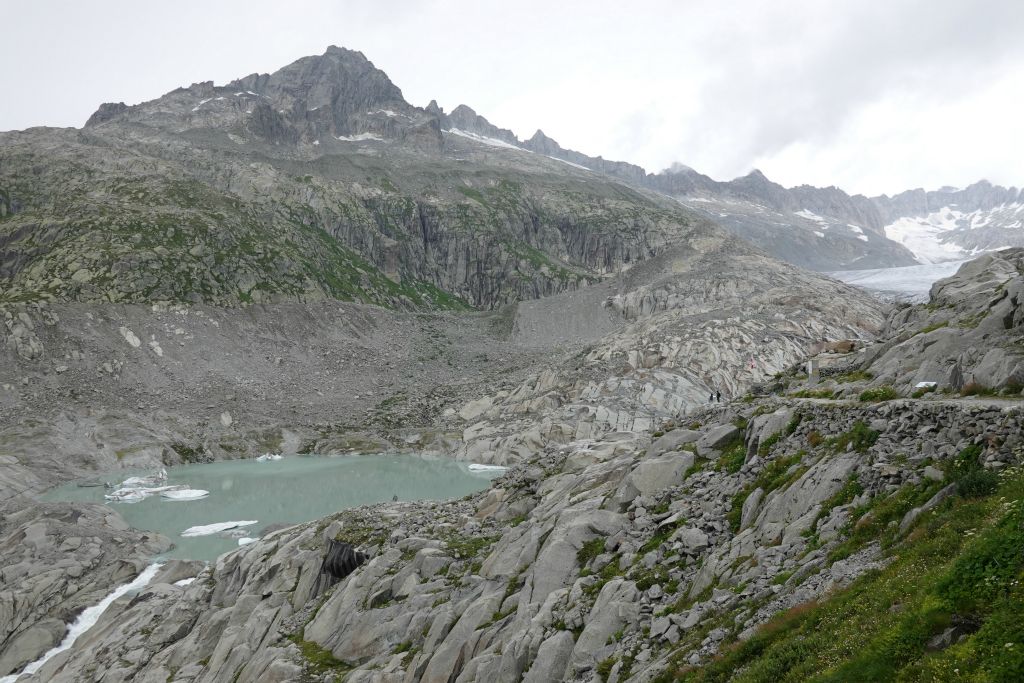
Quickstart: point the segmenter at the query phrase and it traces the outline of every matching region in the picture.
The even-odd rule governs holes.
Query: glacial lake
[[[163,533],[176,544],[164,557],[211,561],[224,552],[238,548],[238,537],[258,537],[260,530],[273,523],[295,524],[316,519],[348,508],[385,501],[438,500],[455,499],[486,488],[501,471],[472,472],[467,463],[409,455],[348,455],[344,456],[289,456],[277,461],[238,460],[167,468],[167,485],[185,484],[190,488],[210,491],[208,496],[196,500],[171,501],[157,493],[137,502],[110,502],[103,497],[112,490],[102,487],[82,487],[73,483],[50,490],[42,497],[50,501],[85,501],[111,504],[133,528]],[[182,532],[192,527],[237,521],[257,521],[252,525],[206,536],[182,537]],[[153,472],[127,472],[102,478],[115,484],[133,474],[148,475]]]

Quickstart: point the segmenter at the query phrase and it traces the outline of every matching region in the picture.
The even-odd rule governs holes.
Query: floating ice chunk
[[[125,487],[154,486],[162,484],[167,480],[168,476],[166,468],[161,468],[159,471],[152,475],[144,477],[130,477],[124,480],[121,485]]]
[[[502,472],[507,471],[508,468],[504,466],[487,464],[472,463],[467,466],[470,472]]]
[[[194,537],[211,535],[238,528],[257,524],[259,520],[250,520],[248,521],[233,521],[216,523],[191,527],[181,533],[181,537]]]
[[[141,486],[137,485],[124,485],[108,494],[105,494],[105,499],[116,502],[137,502],[155,494],[159,493],[163,495],[171,492],[175,492],[187,488],[185,485],[145,486]],[[138,481],[140,478],[133,478],[125,481]]]
[[[137,502],[142,500],[148,496],[142,489],[128,488],[121,488],[104,495],[104,499],[115,502]]]
[[[250,537],[243,537],[238,539],[238,546],[244,546],[255,542],[257,539]]]
[[[255,458],[257,462],[276,461],[283,459],[283,455],[277,454],[266,453]]]
[[[186,501],[195,500],[206,497],[210,491],[199,489],[180,489],[178,490],[170,490],[162,492],[161,496],[169,500],[178,501]]]

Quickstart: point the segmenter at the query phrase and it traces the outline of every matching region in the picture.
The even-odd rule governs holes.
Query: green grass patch
[[[767,437],[759,444],[758,451],[758,455],[764,456],[768,454],[773,446],[781,440],[783,435],[780,433],[776,433]]]
[[[719,469],[732,474],[738,472],[742,467],[745,462],[746,454],[746,448],[742,441],[734,444],[724,451],[719,461]]]
[[[984,469],[979,459],[982,452],[981,446],[973,445],[965,448],[953,459],[949,461],[946,467],[946,474],[957,483],[957,491],[960,496],[968,498],[977,498],[989,495],[998,487],[998,476],[995,472]]]
[[[795,398],[828,399],[834,398],[835,393],[832,389],[803,389],[789,394],[790,397]]]
[[[726,520],[732,532],[737,533],[740,527],[743,505],[748,497],[758,488],[762,488],[766,495],[772,491],[788,485],[797,479],[806,471],[807,467],[798,467],[790,473],[791,468],[802,460],[806,454],[805,450],[798,453],[768,461],[764,468],[755,480],[733,496],[730,509],[726,516]]]
[[[499,536],[480,536],[476,537],[464,536],[453,534],[443,539],[445,542],[450,553],[455,557],[461,559],[473,558],[478,556],[483,550],[489,547],[498,540]]]
[[[995,396],[999,392],[992,388],[976,382],[969,382],[963,386],[960,392],[961,396]]]
[[[913,336],[929,333],[942,328],[948,327],[950,321],[943,321],[941,322],[935,323],[924,327],[916,332]]]
[[[858,452],[865,452],[877,441],[879,433],[871,429],[862,421],[856,421],[848,431],[833,437],[826,438],[824,444],[834,452],[839,453],[847,451],[851,447]]]
[[[864,390],[859,396],[860,402],[880,402],[892,400],[899,398],[899,395],[893,387],[889,385],[885,385]]]
[[[597,537],[583,544],[583,545],[577,553],[577,561],[581,567],[585,567],[589,563],[598,556],[604,552],[605,544],[605,538],[601,537]]]
[[[303,635],[300,633],[291,635],[288,639],[298,646],[305,663],[305,673],[320,676],[330,673],[339,674],[349,671],[352,667],[347,663],[335,657],[330,650],[324,648],[315,642],[304,640]]]
[[[925,396],[926,394],[934,392],[937,390],[937,386],[929,386],[927,387],[922,387],[915,390],[911,395],[912,398],[919,399]]]

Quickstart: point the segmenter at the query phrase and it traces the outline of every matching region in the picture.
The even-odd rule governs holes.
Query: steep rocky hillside
[[[469,459],[511,463],[549,443],[599,438],[610,432],[644,432],[707,403],[710,393],[719,391],[727,400],[798,362],[825,339],[872,339],[882,326],[878,305],[854,288],[835,283],[822,283],[817,276],[792,267],[763,270],[763,258],[751,250],[724,258],[708,243],[695,249],[670,250],[617,279],[576,292],[518,305],[512,339],[532,349],[579,349],[575,353],[532,374],[517,387],[480,398],[460,411],[464,427],[461,452]]]
[[[440,114],[405,104],[399,89],[359,53],[332,47],[322,56],[304,58],[270,75],[253,75],[221,87],[203,82],[136,106],[103,105],[82,130],[38,129],[0,134],[0,301],[162,302],[224,305],[328,298],[371,303],[399,309],[488,308],[577,288],[653,255],[670,243],[687,240],[708,227],[676,203],[540,154],[494,145],[492,140],[441,128]]]
[[[71,681],[84,675],[105,680],[172,681],[268,680],[425,681],[523,680],[532,681],[766,681],[933,680],[1016,680],[1024,668],[1019,615],[1024,607],[1024,543],[1021,501],[1024,496],[1024,404],[1013,376],[1005,378],[1003,397],[978,397],[967,390],[912,395],[874,383],[887,354],[843,349],[818,356],[835,370],[817,383],[793,369],[778,373],[767,396],[747,397],[638,430],[542,447],[482,494],[451,503],[377,505],[279,531],[221,558],[185,587],[172,582],[198,569],[176,562],[134,599],[116,604],[83,642],[49,662],[32,680]],[[924,316],[954,301],[957,315],[1001,314],[1010,324],[990,329],[984,340],[996,345],[1020,338],[1020,272],[1004,268],[999,276],[976,264],[937,286],[933,302],[909,311]],[[329,560],[342,543],[354,544],[369,560],[341,577]],[[876,348],[893,350],[906,342],[885,341]],[[1007,264],[1020,256],[1011,251],[998,256]],[[891,332],[904,334],[894,317]]]

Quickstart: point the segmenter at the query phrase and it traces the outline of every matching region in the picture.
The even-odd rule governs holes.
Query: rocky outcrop
[[[752,384],[778,373],[805,357],[809,349],[825,339],[867,338],[883,324],[877,303],[852,289],[818,280],[793,268],[766,270],[759,256],[733,253],[727,263],[714,256],[701,256],[670,249],[617,281],[592,286],[580,292],[518,306],[512,338],[529,345],[585,344],[578,355],[533,375],[513,390],[495,393],[462,411],[463,446],[459,457],[502,464],[516,462],[547,444],[599,438],[611,432],[647,432],[664,420],[677,418],[707,404],[709,394],[719,391],[728,399],[742,394]],[[699,455],[716,446],[696,442]],[[846,304],[822,306],[824,300]]]
[[[892,385],[908,396],[920,382],[935,382],[938,391],[960,391],[970,383],[974,392],[1004,391],[1016,395],[1024,384],[1024,354],[1021,344],[1024,339],[1024,249],[1011,249],[988,254],[963,265],[956,275],[934,283],[929,306],[903,307],[893,312],[887,324],[887,340],[868,349],[860,366],[873,374],[872,385]]]

